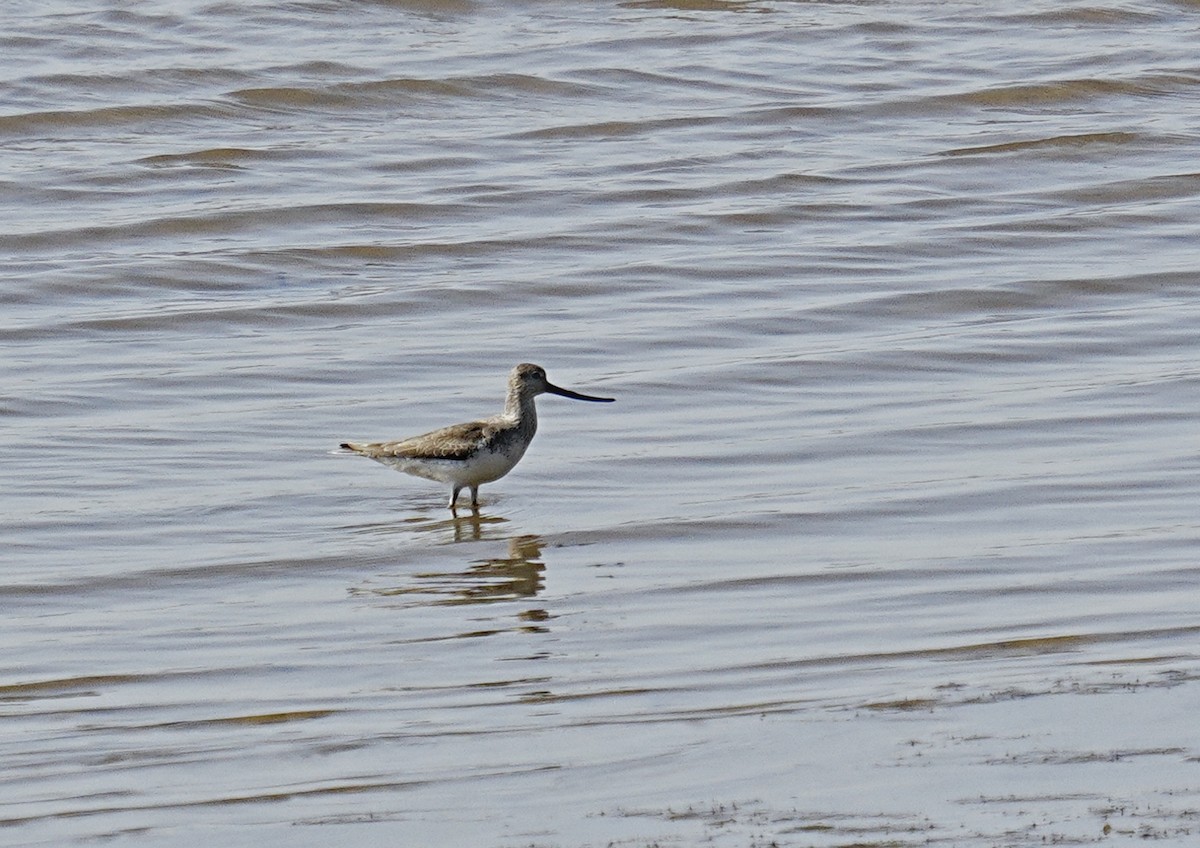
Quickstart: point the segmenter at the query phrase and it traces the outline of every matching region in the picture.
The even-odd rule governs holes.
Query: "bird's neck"
[[[537,416],[534,396],[513,391],[509,393],[506,402],[504,416],[518,423],[521,427],[536,430],[537,424]]]

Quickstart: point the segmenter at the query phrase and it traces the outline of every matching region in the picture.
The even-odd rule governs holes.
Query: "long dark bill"
[[[608,398],[588,395],[579,393],[552,385],[547,382],[545,385],[545,391],[553,394],[572,399],[595,402],[614,402],[615,398]]]

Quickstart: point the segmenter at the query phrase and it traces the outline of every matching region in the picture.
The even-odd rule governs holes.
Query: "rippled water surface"
[[[868,846],[1194,843],[1200,833],[1200,445],[1196,428],[1200,378],[1200,20],[1195,3],[753,2],[429,2],[10,4],[0,42],[0,416],[5,461],[0,498],[0,840],[6,845]],[[480,513],[447,511],[444,488],[335,451],[340,440],[398,438],[499,410],[509,368],[537,361],[557,384],[618,399],[603,407],[543,396],[539,437],[512,475],[483,487]]]

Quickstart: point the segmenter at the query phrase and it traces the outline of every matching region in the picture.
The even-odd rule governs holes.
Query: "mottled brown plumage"
[[[471,490],[471,508],[478,508],[478,486],[504,476],[517,464],[535,435],[537,427],[535,396],[548,393],[579,400],[610,403],[614,399],[584,395],[550,384],[542,367],[526,363],[516,366],[510,374],[505,409],[501,414],[483,420],[454,425],[400,441],[367,443],[345,442],[340,447],[373,459],[407,474],[452,484],[449,509],[455,510],[459,493],[465,486]]]

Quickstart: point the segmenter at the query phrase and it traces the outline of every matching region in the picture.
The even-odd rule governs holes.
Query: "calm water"
[[[1200,380],[1200,18],[1193,3],[817,3],[696,0],[567,4],[419,2],[253,4],[142,2],[86,11],[65,3],[9,3],[0,48],[0,404],[5,469],[0,494],[0,842],[7,845],[849,846],[1194,843],[1200,833],[1200,440],[1195,436]],[[540,362],[558,384],[619,399],[603,407],[543,397],[539,438],[513,475],[484,488],[481,514],[451,519],[444,489],[332,451],[340,440],[397,438],[500,409],[506,372],[519,361]]]

